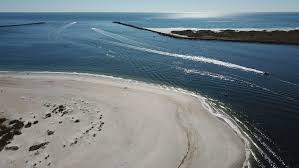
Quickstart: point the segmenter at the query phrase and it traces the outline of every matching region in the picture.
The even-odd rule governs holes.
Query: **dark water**
[[[247,14],[208,18],[189,18],[184,15],[172,14],[91,13],[39,13],[31,14],[1,13],[0,18],[0,25],[17,24],[32,22],[45,21],[47,24],[26,26],[0,28],[0,70],[37,71],[60,71],[93,73],[111,75],[178,87],[199,93],[209,98],[211,103],[218,108],[223,110],[235,119],[239,126],[250,139],[252,156],[250,160],[253,167],[299,167],[299,46],[209,41],[193,41],[174,39],[114,24],[111,21],[122,21],[146,27],[189,27],[212,28],[294,28],[299,27],[299,13],[267,13]],[[262,72],[270,72],[271,76],[265,76]]]

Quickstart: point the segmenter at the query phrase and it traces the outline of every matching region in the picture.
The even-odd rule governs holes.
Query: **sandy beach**
[[[0,77],[0,132],[0,167],[13,168],[25,167],[88,168],[98,167],[109,168],[194,168],[202,167],[211,168],[242,168],[245,158],[245,145],[239,137],[225,122],[210,114],[196,97],[166,89],[153,85],[114,78],[74,74],[50,73],[29,73],[1,72]]]

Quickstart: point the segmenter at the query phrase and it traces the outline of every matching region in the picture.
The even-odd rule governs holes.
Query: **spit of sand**
[[[5,72],[0,74],[0,124],[1,128],[0,139],[0,167],[44,167],[67,168],[92,168],[96,167],[111,168],[194,168],[202,167],[217,168],[237,168],[242,167],[245,157],[244,143],[228,125],[208,112],[196,97],[155,86],[150,84],[131,82],[127,80],[106,77],[85,75],[56,73],[23,73]]]

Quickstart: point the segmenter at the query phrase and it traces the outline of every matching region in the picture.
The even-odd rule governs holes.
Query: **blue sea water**
[[[116,20],[145,27],[153,27],[228,28],[291,28],[295,29],[299,27],[299,13],[251,13],[227,15],[214,17],[197,17],[174,13],[43,13],[0,13],[0,25],[20,24],[43,21],[47,24],[15,27],[0,27],[0,70],[27,71],[55,71],[82,72],[109,75],[183,88],[200,94],[208,98],[211,104],[216,108],[224,111],[233,118],[251,143],[251,156],[250,161],[253,167],[299,167],[299,46],[232,42],[179,40],[111,23]],[[269,72],[270,76],[265,76],[262,72]]]

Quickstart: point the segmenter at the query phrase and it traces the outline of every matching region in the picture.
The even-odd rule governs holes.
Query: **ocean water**
[[[215,16],[206,16],[174,13],[168,14],[150,13],[0,13],[0,25],[20,24],[43,21],[47,24],[15,27],[0,27],[0,71],[54,71],[79,72],[108,75],[181,88],[203,95],[215,109],[223,111],[233,119],[250,143],[250,163],[252,167],[299,167],[299,46],[215,41],[196,41],[175,39],[114,24],[113,21],[120,21],[145,27],[158,28],[184,27],[195,28],[228,28],[297,29],[299,25],[299,13],[252,13]],[[262,75],[265,72],[270,72],[269,76]]]

